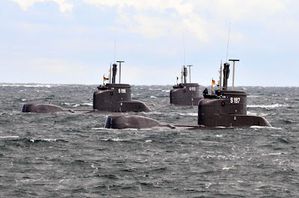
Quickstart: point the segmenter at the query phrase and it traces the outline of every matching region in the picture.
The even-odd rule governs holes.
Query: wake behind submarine
[[[187,67],[183,66],[181,73],[181,83],[177,83],[170,92],[170,104],[178,105],[183,106],[190,106],[197,105],[200,98],[199,93],[199,84],[195,83],[191,83],[191,66],[193,65],[187,65],[189,68],[189,83],[187,83],[187,78],[188,74]],[[177,79],[178,81],[178,76]]]
[[[222,80],[222,63],[220,67],[220,72],[219,87],[214,91],[214,94],[212,90],[210,95],[204,90],[204,98],[199,101],[198,106],[198,125],[209,127],[216,127],[220,126],[227,127],[238,127],[261,126],[271,126],[265,118],[257,116],[253,116],[247,115],[247,94],[242,91],[236,91],[234,86],[235,66],[235,62],[240,61],[237,59],[230,59],[233,63],[233,70],[232,89],[228,91],[228,80],[230,72],[230,63],[224,63],[223,74],[223,84],[221,84]]]
[[[117,85],[116,81],[117,69],[117,65],[115,62],[110,69],[110,76],[107,78],[103,76],[103,80],[109,80],[109,83],[98,86],[98,90],[94,92],[93,97],[93,109],[98,111],[121,112],[147,112],[151,110],[142,102],[136,101],[131,99],[131,86],[128,84],[121,84],[121,64],[125,61],[117,61],[119,64],[119,82]]]

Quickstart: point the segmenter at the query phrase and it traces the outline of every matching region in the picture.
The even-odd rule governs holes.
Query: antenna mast
[[[191,84],[191,67],[194,65],[187,65],[187,66],[189,69],[189,81]]]
[[[126,61],[123,61],[119,60],[115,62],[119,63],[119,84],[121,84],[121,64],[125,62]]]
[[[229,59],[229,61],[233,62],[233,72],[232,85],[232,90],[234,90],[234,86],[235,76],[235,62],[241,61],[238,59]]]
[[[116,62],[116,51],[117,45],[116,47],[117,43],[116,45],[116,40],[114,40],[114,62]]]
[[[228,61],[229,48],[230,42],[231,27],[231,23],[229,21],[228,35],[227,42],[226,57],[226,61]]]
[[[185,38],[185,32],[183,32],[183,64],[186,65],[186,51]]]

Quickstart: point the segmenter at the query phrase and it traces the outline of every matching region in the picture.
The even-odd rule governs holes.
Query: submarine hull
[[[197,105],[200,99],[199,94],[199,85],[196,83],[180,83],[180,84],[173,86],[173,88],[170,92],[170,104],[172,104],[180,106],[190,106]]]
[[[251,116],[247,115],[247,96],[245,92],[239,91],[222,91],[220,97],[216,96],[205,98],[200,100],[198,106],[198,125],[209,127],[216,127],[220,126],[227,127],[238,127],[259,126],[271,126],[267,120],[262,117],[256,116]]]
[[[64,109],[58,106],[50,104],[24,104],[22,108],[22,112],[26,112],[43,113],[52,113],[64,111]]]
[[[158,121],[153,119],[142,116],[134,115],[129,116],[121,115],[117,115],[111,116],[111,115],[106,118],[105,125],[104,127],[107,128],[116,129],[135,128],[137,129],[148,128],[156,127],[161,125]]]
[[[203,119],[201,119],[198,121],[198,125],[204,126],[207,127],[241,127],[260,126],[266,126],[270,127],[271,126],[267,120],[265,118],[257,116],[239,115],[214,115],[212,116],[207,116]]]

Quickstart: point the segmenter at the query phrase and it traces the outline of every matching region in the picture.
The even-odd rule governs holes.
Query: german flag
[[[213,84],[211,85],[214,85],[216,84],[216,82],[213,78],[211,83]]]

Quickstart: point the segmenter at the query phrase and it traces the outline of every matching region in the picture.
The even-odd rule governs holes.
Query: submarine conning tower
[[[181,74],[181,83],[176,82],[178,83],[172,87],[174,88],[170,90],[170,104],[185,106],[190,106],[197,105],[200,98],[199,84],[197,83],[191,83],[191,66],[193,65],[186,65],[188,66],[183,66]],[[187,83],[187,79],[188,73],[187,67],[190,67],[189,68],[189,83]]]
[[[198,125],[209,127],[237,127],[260,126],[271,126],[265,118],[257,116],[253,116],[247,115],[247,96],[246,92],[242,91],[238,91],[234,90],[234,80],[233,78],[232,90],[228,90],[228,81],[230,70],[230,63],[224,63],[223,74],[223,87],[220,85],[220,90],[215,91],[215,93],[208,94],[204,95],[204,98],[199,101],[198,106]],[[220,84],[221,84],[222,73],[220,74]],[[230,59],[235,63],[236,59]],[[221,65],[220,72],[222,69]]]
[[[103,85],[98,86],[98,90],[94,92],[93,97],[93,109],[98,111],[121,112],[143,112],[141,111],[147,112],[151,110],[143,103],[144,102],[132,100],[131,95],[131,86],[128,84],[121,84],[121,64],[124,61],[117,61],[119,64],[119,83],[116,83],[117,68],[118,66],[115,62],[112,66],[112,69],[110,65],[110,76],[107,78],[103,76]],[[105,84],[104,81],[109,79],[109,83]]]

